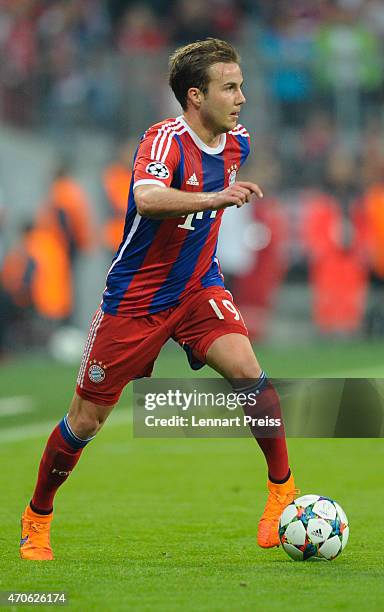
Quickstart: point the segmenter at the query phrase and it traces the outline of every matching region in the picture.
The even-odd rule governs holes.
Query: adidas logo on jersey
[[[186,182],[186,184],[194,186],[199,186],[199,182],[195,173],[193,173]]]

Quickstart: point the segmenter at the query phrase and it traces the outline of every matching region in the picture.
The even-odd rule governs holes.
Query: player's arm
[[[246,181],[239,181],[219,192],[211,192],[207,193],[199,192],[187,192],[161,185],[138,185],[135,190],[135,199],[137,210],[141,216],[157,219],[161,219],[175,217],[208,210],[217,210],[231,206],[235,206],[240,207],[250,200],[251,196],[255,194],[260,198],[264,196],[258,184]]]

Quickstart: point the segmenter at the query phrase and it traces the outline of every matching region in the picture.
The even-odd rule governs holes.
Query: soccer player
[[[92,321],[78,376],[76,390],[68,413],[52,432],[43,454],[33,495],[22,516],[21,558],[35,560],[54,559],[49,538],[55,493],[75,467],[85,446],[94,438],[117,402],[124,386],[133,379],[149,376],[161,348],[170,337],[184,347],[193,370],[207,364],[231,382],[235,391],[258,395],[258,410],[269,416],[281,415],[278,395],[260,367],[252,349],[243,320],[230,294],[225,288],[216,253],[219,226],[224,209],[230,206],[242,207],[255,194],[259,199],[263,195],[258,185],[252,182],[236,181],[236,173],[247,158],[250,148],[248,131],[237,121],[245,98],[242,92],[243,80],[238,53],[228,42],[210,38],[177,49],[170,59],[170,85],[183,110],[183,114],[152,126],[143,135],[135,157],[123,238],[109,270],[101,304]],[[262,435],[259,429],[251,428],[267,460],[269,496],[258,529],[258,544],[266,548],[278,545],[278,519],[283,509],[295,496],[295,485],[289,466],[283,426],[277,436]]]

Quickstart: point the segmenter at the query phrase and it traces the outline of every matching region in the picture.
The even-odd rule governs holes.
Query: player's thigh
[[[99,310],[93,320],[84,352],[77,380],[76,392],[84,400],[88,400],[92,405],[109,407],[116,404],[124,387],[132,380],[151,375],[154,362],[161,348],[168,338],[169,333],[162,320],[167,315],[162,313],[153,316],[133,317],[125,317],[106,314]]]
[[[184,348],[188,346],[198,360],[209,365],[227,378],[256,378],[261,371],[248,338],[248,332],[240,312],[233,300],[232,295],[222,287],[217,287],[204,288],[184,303],[181,311],[182,317],[174,337]]]
[[[100,429],[113,409],[115,405],[100,405],[83,398],[75,392],[68,413],[68,422],[74,434],[83,439],[96,434]]]
[[[247,336],[236,333],[229,333],[216,338],[209,347],[206,354],[206,363],[227,379],[254,379],[260,377],[261,369],[253,350],[252,346]]]

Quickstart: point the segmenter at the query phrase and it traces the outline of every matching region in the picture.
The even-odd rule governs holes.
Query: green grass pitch
[[[349,517],[351,528],[350,540],[344,553],[332,563],[293,563],[281,548],[263,551],[255,543],[256,526],[265,502],[265,464],[253,439],[133,439],[130,418],[130,393],[127,389],[114,415],[84,453],[76,470],[57,494],[52,536],[56,561],[49,563],[24,562],[18,559],[19,517],[31,494],[40,455],[50,428],[67,410],[77,369],[36,360],[26,360],[2,365],[0,372],[0,406],[7,405],[6,397],[27,397],[31,404],[27,412],[0,415],[0,464],[1,518],[0,591],[66,591],[69,610],[197,611],[268,610],[372,610],[384,610],[383,552],[384,524],[381,513],[384,506],[383,477],[384,443],[379,439],[295,439],[289,440],[291,464],[302,492],[329,495],[341,504]],[[320,345],[298,351],[263,349],[257,351],[264,368],[272,376],[361,376],[384,377],[383,345]],[[191,377],[183,352],[165,351],[158,361],[154,376]]]

